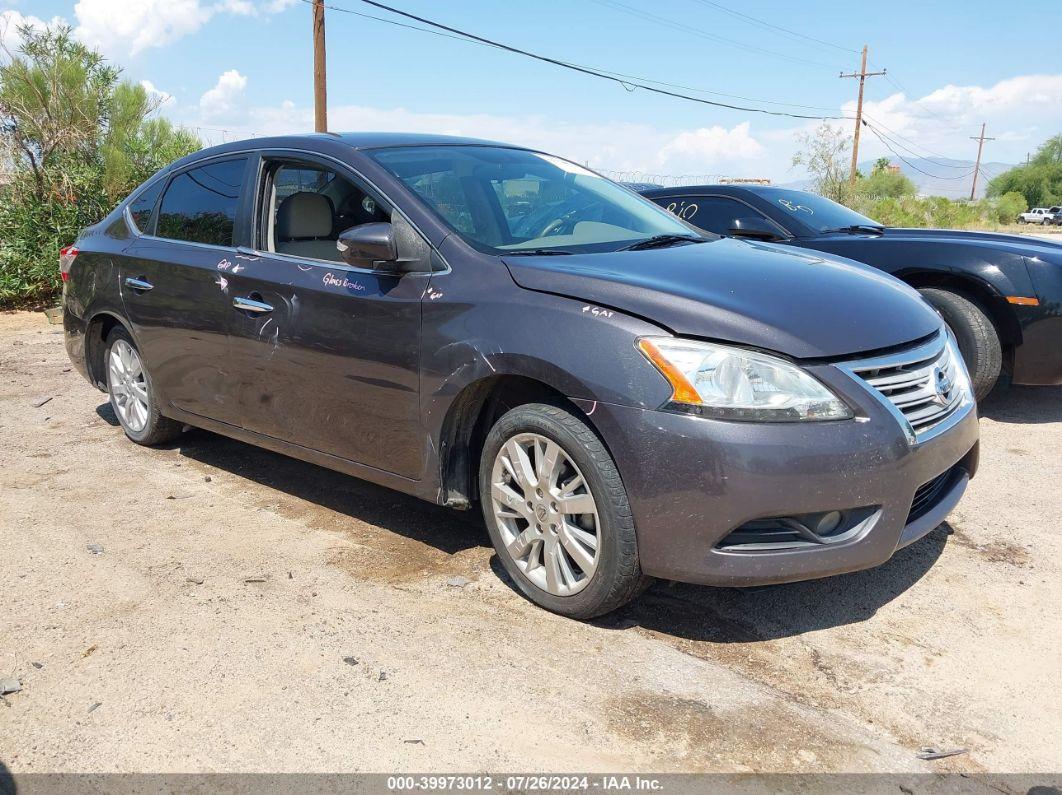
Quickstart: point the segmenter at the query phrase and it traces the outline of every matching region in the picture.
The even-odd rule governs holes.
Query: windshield
[[[757,189],[757,194],[777,207],[785,214],[796,219],[817,232],[824,232],[828,230],[862,226],[881,227],[881,224],[842,205],[818,195],[803,191],[774,188]]]
[[[464,239],[479,250],[499,254],[614,251],[656,236],[672,235],[701,239],[704,235],[656,205],[573,163],[541,153],[490,146],[432,146],[385,149],[370,153],[376,160],[404,183]]]

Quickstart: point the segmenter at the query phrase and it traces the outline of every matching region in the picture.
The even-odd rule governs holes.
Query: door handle
[[[139,278],[127,277],[124,282],[126,287],[137,291],[141,291],[145,292],[153,289],[153,285],[151,283]]]
[[[267,313],[273,311],[273,306],[266,303],[248,298],[238,297],[233,298],[233,306],[238,309],[254,313]]]

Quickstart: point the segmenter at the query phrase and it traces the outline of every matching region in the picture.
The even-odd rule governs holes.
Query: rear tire
[[[611,455],[589,425],[566,408],[547,404],[527,404],[511,410],[497,420],[486,438],[480,462],[479,489],[485,521],[499,559],[522,594],[536,604],[560,615],[583,620],[603,615],[627,603],[652,581],[641,573],[634,522],[623,484]]]
[[[980,401],[989,394],[999,378],[1002,366],[1002,349],[998,334],[990,319],[979,306],[960,294],[939,288],[924,288],[919,290],[924,299],[937,310],[955,335],[959,348],[970,374],[976,399]]]
[[[149,374],[132,337],[124,327],[114,326],[106,340],[104,355],[104,369],[107,380],[107,389],[112,407],[127,437],[137,444],[151,446],[171,441],[180,435],[183,425],[161,415],[158,406],[158,400]]]

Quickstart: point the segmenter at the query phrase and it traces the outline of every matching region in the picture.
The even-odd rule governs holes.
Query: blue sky
[[[793,112],[850,115],[857,81],[838,79],[838,71],[858,67],[857,48],[869,43],[873,65],[889,69],[891,79],[873,78],[867,82],[868,117],[898,145],[931,157],[973,158],[980,121],[988,121],[987,161],[1017,162],[1047,136],[1062,131],[1062,5],[1037,3],[1034,18],[1013,5],[997,2],[868,3],[707,0],[509,0],[393,1],[397,7],[473,32],[568,61],[699,89],[754,98],[754,103],[701,93],[707,98]],[[802,175],[789,165],[798,135],[817,122],[714,108],[635,91],[502,52],[329,10],[327,14],[330,118],[332,129],[410,129],[478,135],[543,147],[596,167],[632,173],[767,176],[782,182]],[[310,7],[299,0],[31,0],[0,0],[8,25],[27,16],[46,24],[63,19],[123,68],[128,79],[147,82],[168,97],[161,112],[199,131],[208,140],[309,129],[312,124]],[[865,132],[861,159],[890,154],[879,140]],[[852,51],[802,38],[728,13],[725,8]],[[334,5],[380,16],[391,16],[354,0],[334,0]],[[821,112],[764,104],[763,100],[827,108]]]

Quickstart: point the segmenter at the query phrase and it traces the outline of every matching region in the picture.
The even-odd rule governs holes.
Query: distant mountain
[[[907,164],[894,158],[891,164],[899,166],[902,173],[914,182],[920,195],[927,196],[933,195],[951,198],[968,198],[973,177],[974,161],[939,158],[908,158]],[[998,162],[981,162],[981,174],[978,178],[976,198],[983,198],[988,181],[1014,166],[1010,164]],[[874,161],[860,163],[859,168],[862,173],[868,173],[873,169]]]
[[[907,163],[893,159],[891,164],[899,166],[902,173],[913,181],[920,196],[942,196],[955,199],[969,198],[974,161],[939,158],[909,158]],[[978,179],[976,198],[984,198],[987,182],[1015,165],[998,162],[986,162],[981,165],[982,172]],[[811,180],[804,179],[783,184],[779,186],[802,190],[810,190]],[[866,175],[872,170],[875,160],[859,163],[859,170]]]

